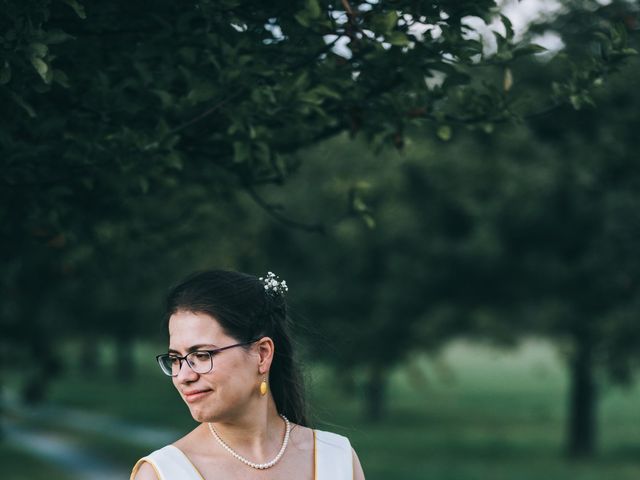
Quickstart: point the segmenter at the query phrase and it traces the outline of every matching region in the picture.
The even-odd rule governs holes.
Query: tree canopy
[[[285,184],[305,161],[299,152],[340,133],[360,138],[375,151],[387,146],[401,149],[410,135],[450,141],[459,127],[486,132],[526,116],[539,116],[562,104],[582,109],[592,101],[592,92],[634,52],[627,45],[625,21],[632,7],[619,2],[605,8],[595,2],[567,2],[567,8],[580,14],[568,32],[581,40],[550,60],[530,57],[543,51],[529,37],[518,40],[508,18],[501,16],[494,1],[296,1],[252,2],[237,0],[170,2],[83,2],[76,0],[3,0],[0,15],[0,99],[4,114],[0,119],[0,177],[3,292],[0,307],[9,355],[31,348],[48,368],[53,351],[46,335],[79,330],[127,338],[139,327],[149,289],[164,288],[163,273],[181,272],[190,257],[222,259],[239,268],[257,248],[247,238],[232,232],[234,224],[248,221],[239,192],[244,192],[282,221],[282,211],[261,199],[265,186]],[[432,277],[431,287],[450,286],[449,297],[477,304],[448,274],[444,260],[460,261],[493,246],[480,231],[468,226],[475,199],[487,192],[451,188],[446,179],[457,166],[434,162],[442,177],[413,164],[398,170],[390,192],[406,195],[407,212],[430,214],[417,231],[430,238],[427,244],[408,229],[415,226],[407,213],[406,235],[394,238],[443,277]],[[346,236],[351,249],[363,244],[361,261],[348,266],[384,294],[371,306],[380,312],[379,327],[368,336],[373,343],[390,327],[381,319],[400,304],[417,327],[423,314],[411,287],[422,285],[420,276],[403,291],[387,289],[409,257],[396,255],[382,279],[368,262],[390,239],[357,230]],[[375,222],[357,184],[347,192],[345,215],[357,214],[370,226]],[[470,20],[494,23],[495,49],[488,49]],[[408,329],[386,359],[391,364],[413,339],[429,337]],[[477,167],[470,161],[458,173],[473,179]],[[476,286],[485,266],[467,266]],[[80,319],[91,308],[100,309],[88,325]],[[352,298],[372,286],[352,284]],[[536,26],[537,32],[565,27],[547,23]],[[343,350],[349,361],[361,362],[355,351]],[[391,202],[386,216],[401,221]],[[337,171],[349,158],[326,164]],[[335,251],[334,264],[343,266],[345,257]],[[305,226],[308,231],[323,231],[322,224]],[[491,189],[489,176],[481,187]]]
[[[127,203],[149,192],[163,199],[178,184],[199,183],[215,189],[253,189],[264,183],[281,183],[296,167],[289,153],[344,131],[364,136],[375,145],[393,144],[400,148],[407,128],[416,124],[448,139],[453,124],[478,124],[488,129],[496,122],[538,112],[568,100],[578,107],[589,100],[590,89],[632,52],[626,47],[624,32],[614,21],[588,24],[581,31],[594,48],[569,57],[568,67],[533,95],[517,69],[520,57],[543,50],[527,41],[516,41],[509,19],[503,16],[494,33],[498,47],[489,52],[468,20],[474,18],[489,22],[498,15],[494,1],[364,2],[306,0],[294,2],[245,2],[238,0],[180,2],[138,2],[82,3],[77,0],[28,2],[5,0],[1,16],[3,52],[0,61],[0,93],[6,114],[1,121],[3,159],[2,190],[21,196],[30,213],[40,210],[37,227],[52,229],[52,236],[77,227],[78,219],[71,218],[80,204],[100,215],[124,215],[129,209]]]

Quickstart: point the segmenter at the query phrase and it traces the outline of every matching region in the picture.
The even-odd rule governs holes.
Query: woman
[[[285,294],[288,285],[270,272],[265,279],[237,272],[209,271],[192,275],[171,291],[168,297],[166,314],[169,334],[169,351],[157,357],[163,372],[171,377],[176,388],[199,425],[187,435],[139,460],[133,468],[131,480],[295,479],[300,480],[364,480],[364,475],[357,456],[346,438],[332,433],[310,429],[307,422],[301,377],[294,359],[287,321]]]

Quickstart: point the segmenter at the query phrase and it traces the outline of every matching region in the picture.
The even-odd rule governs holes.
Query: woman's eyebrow
[[[213,349],[218,348],[215,344],[208,343],[210,344],[200,344],[194,345],[188,348],[187,351],[188,353],[194,351],[203,349],[205,347],[211,347],[215,348]],[[168,353],[172,353],[179,354],[181,353],[177,350],[173,349],[168,349]]]

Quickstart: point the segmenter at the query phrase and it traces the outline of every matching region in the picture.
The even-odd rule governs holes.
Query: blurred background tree
[[[488,23],[497,15],[495,2],[242,2],[233,0],[185,3],[155,2],[81,3],[4,1],[1,19],[0,96],[5,114],[0,119],[2,278],[0,353],[6,359],[30,357],[33,369],[21,379],[25,399],[42,400],[59,362],[56,340],[74,337],[84,344],[79,364],[90,367],[98,339],[110,338],[117,346],[116,372],[123,382],[132,374],[131,341],[147,334],[158,313],[158,291],[196,267],[211,265],[260,272],[276,263],[296,291],[302,325],[311,330],[310,353],[336,368],[344,383],[360,382],[370,420],[384,417],[388,373],[418,351],[436,352],[449,340],[464,334],[513,344],[527,332],[550,337],[566,350],[573,380],[567,446],[573,454],[589,455],[595,449],[596,373],[603,366],[618,379],[628,379],[638,343],[635,293],[638,264],[633,250],[636,170],[634,162],[637,94],[633,89],[637,63],[616,80],[609,77],[635,52],[637,7],[629,3],[566,2],[562,13],[540,23],[519,41],[506,17],[498,17],[492,50],[470,24],[470,17]],[[532,41],[550,31],[562,38],[562,51],[546,53]],[[507,126],[510,121],[526,119],[529,128]]]
[[[334,144],[339,153],[326,147],[310,157],[310,172],[297,193],[287,188],[287,197],[303,199],[313,178],[316,191],[335,196],[336,182],[322,174],[322,168],[339,174],[338,198],[323,198],[314,210],[340,211],[339,199],[349,197],[353,208],[360,208],[366,225],[378,224],[371,233],[344,222],[334,233],[342,247],[328,249],[325,240],[302,238],[283,252],[285,232],[273,234],[272,257],[282,253],[278,263],[292,262],[293,273],[315,273],[303,297],[311,318],[322,319],[319,329],[331,347],[320,341],[316,353],[336,365],[336,370],[351,379],[350,369],[366,368],[366,388],[362,388],[370,419],[378,419],[383,415],[386,374],[417,350],[434,351],[456,335],[480,335],[499,342],[513,342],[525,334],[544,335],[556,342],[566,357],[571,380],[568,402],[566,449],[573,456],[591,456],[596,450],[597,400],[604,372],[615,382],[629,383],[636,365],[640,330],[636,317],[638,261],[632,247],[639,231],[632,213],[636,205],[637,166],[635,161],[638,99],[633,84],[638,68],[636,63],[593,98],[574,96],[572,105],[528,118],[526,128],[501,126],[490,136],[482,124],[471,133],[457,132],[456,144],[444,147],[430,140],[408,148],[404,160],[357,158],[356,147]],[[596,4],[576,4],[543,28],[557,32],[569,54],[584,55],[585,31],[603,25],[590,16]],[[523,78],[534,93],[566,71],[567,57],[563,52],[542,64],[529,60],[516,63],[514,79]],[[635,29],[633,12],[614,4],[598,10],[603,19],[617,18]],[[409,138],[425,137],[422,132],[412,129]],[[364,204],[359,196],[364,190],[371,198]],[[602,85],[601,76],[588,80]],[[345,284],[336,285],[336,279],[345,278]],[[541,24],[531,30],[541,34]],[[340,159],[351,158],[347,166]]]

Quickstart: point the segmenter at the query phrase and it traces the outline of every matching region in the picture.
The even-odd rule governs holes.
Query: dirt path
[[[61,468],[81,480],[106,480],[127,479],[130,473],[107,463],[96,457],[92,453],[80,448],[62,437],[52,434],[27,430],[20,427],[10,421],[4,420],[3,427],[6,441],[17,446],[34,455]]]
[[[4,400],[3,405],[3,412],[14,418],[46,423],[48,425],[59,425],[80,432],[98,434],[111,438],[116,442],[134,443],[146,447],[151,451],[172,442],[180,436],[178,432],[132,424],[107,415],[51,406],[45,406],[25,408],[17,403]],[[2,427],[5,434],[5,440],[59,467],[82,480],[106,480],[127,479],[130,472],[110,464],[99,458],[92,452],[79,446],[59,435],[45,431],[24,428],[15,421],[4,419]]]
[[[33,408],[27,408],[14,405],[5,407],[5,411],[15,414],[17,417],[36,421],[43,420],[48,424],[60,425],[80,432],[95,433],[110,437],[117,441],[124,441],[141,445],[154,450],[174,441],[181,436],[179,432],[133,424],[105,414],[51,406],[44,406]]]

